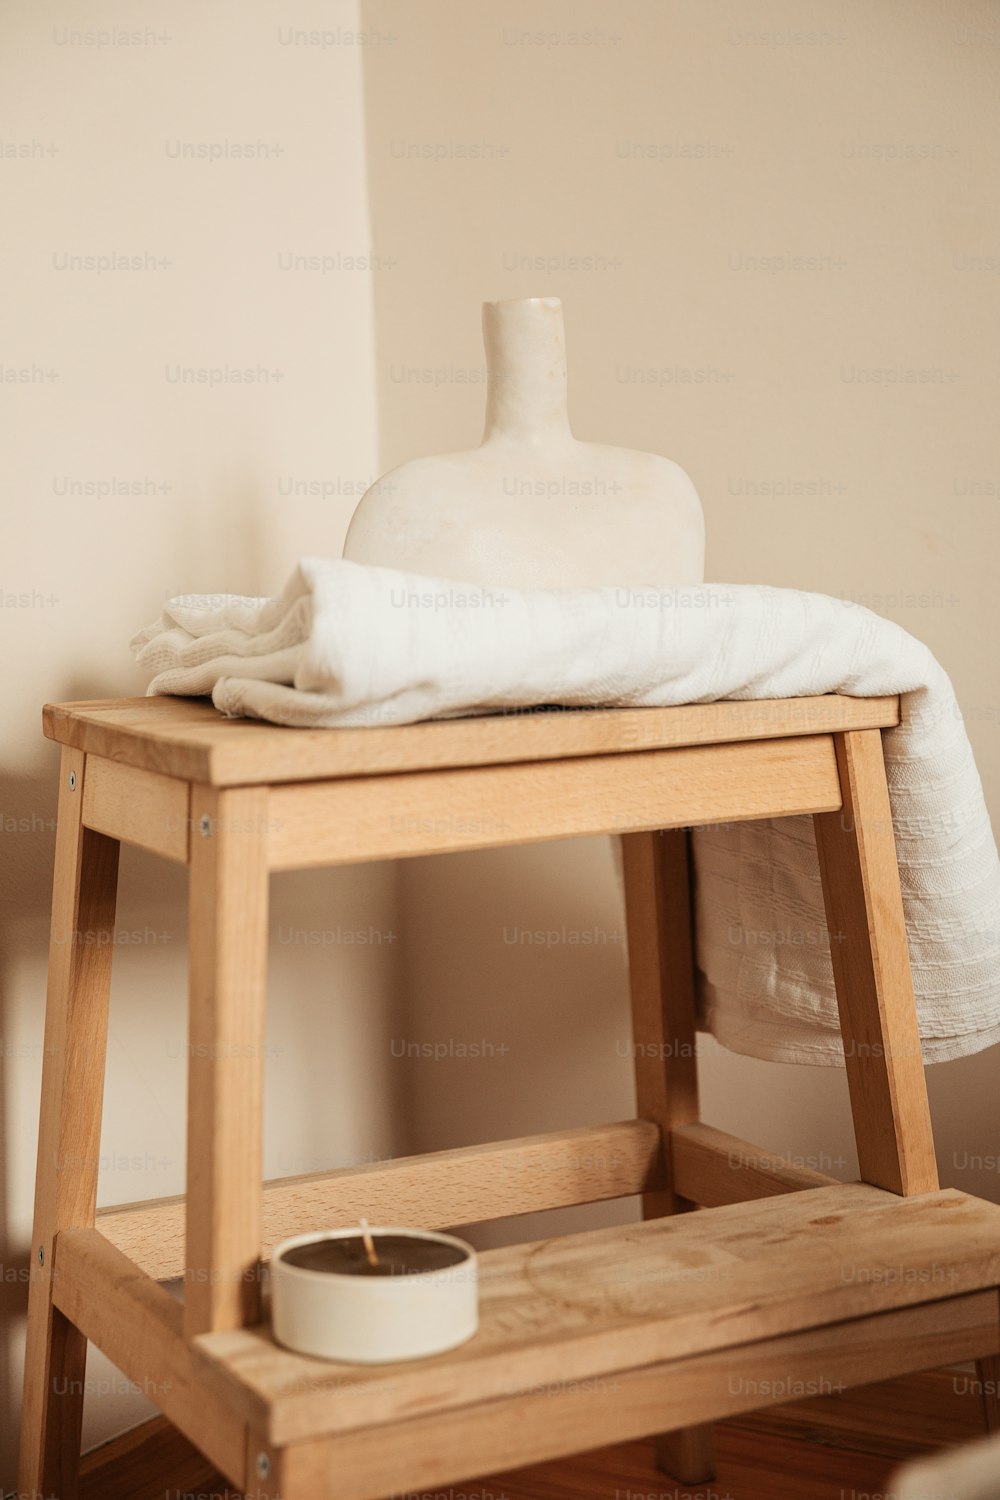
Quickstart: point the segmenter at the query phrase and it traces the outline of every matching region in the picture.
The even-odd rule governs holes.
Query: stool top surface
[[[287,728],[245,719],[227,719],[205,698],[141,697],[46,705],[42,714],[46,737],[90,754],[180,779],[220,786],[269,784],[619,753],[892,726],[899,722],[899,697],[859,698],[825,695],[799,698],[716,702],[675,707],[520,711],[407,725],[329,729]]]

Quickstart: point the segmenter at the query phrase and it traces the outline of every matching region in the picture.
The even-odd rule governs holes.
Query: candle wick
[[[361,1232],[367,1259],[369,1264],[374,1267],[378,1266],[379,1262],[373,1239],[370,1231],[368,1222],[366,1218],[360,1218]]]

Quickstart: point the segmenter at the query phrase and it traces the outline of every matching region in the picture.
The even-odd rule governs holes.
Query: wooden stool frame
[[[87,1339],[94,1341],[245,1494],[366,1500],[660,1431],[664,1467],[690,1484],[711,1478],[711,1421],[768,1404],[783,1377],[855,1384],[973,1357],[995,1386],[1000,1350],[1000,1208],[938,1185],[880,736],[898,720],[899,700],[828,697],[663,709],[531,714],[382,729],[299,731],[221,719],[204,701],[139,699],[48,707],[44,730],[62,746],[20,1473],[23,1500],[75,1500]],[[636,1065],[636,1119],[262,1184],[262,1096],[270,871],[596,834],[622,833]],[[702,823],[806,813],[814,815],[840,1014],[862,1183],[847,1185],[788,1163],[699,1121],[688,828]],[[483,1328],[469,1346],[432,1360],[375,1369],[304,1360],[274,1345],[262,1315],[260,1266],[282,1237],[369,1217],[438,1227],[640,1194],[645,1222],[482,1255]],[[187,1197],[97,1211],[96,1196],[119,845],[124,840],[190,867],[189,1113]],[[871,1273],[904,1263],[914,1276],[844,1276],[848,1260]],[[184,1276],[183,1305],[159,1283]]]

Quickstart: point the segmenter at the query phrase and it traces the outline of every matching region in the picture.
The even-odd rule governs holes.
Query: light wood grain
[[[362,1213],[374,1222],[404,1223],[413,1227],[440,1228],[653,1192],[662,1183],[663,1157],[659,1128],[647,1122],[633,1120],[601,1126],[586,1127],[271,1181],[263,1186],[261,1254],[266,1259],[280,1240],[322,1226],[335,1227],[356,1222]],[[185,1260],[183,1197],[100,1210],[97,1223],[110,1242],[159,1281],[183,1275]]]
[[[329,1493],[341,1500],[375,1500],[382,1495],[420,1492],[509,1467],[513,1461],[535,1462],[642,1435],[674,1423],[689,1426],[787,1400],[789,1395],[847,1387],[890,1377],[923,1362],[939,1364],[960,1360],[1000,1339],[995,1296],[979,1292],[923,1307],[902,1309],[838,1324],[817,1335],[793,1335],[632,1371],[590,1384],[557,1383],[530,1398],[491,1401],[458,1413],[416,1419],[385,1429],[371,1428],[341,1437],[298,1444],[281,1452],[271,1478],[261,1482],[260,1494],[290,1500],[309,1500]]]
[[[899,1307],[996,1287],[1000,1277],[1000,1207],[951,1191],[905,1200],[862,1183],[793,1193],[770,1199],[485,1252],[480,1257],[481,1321],[478,1335],[458,1350],[420,1362],[365,1369],[298,1356],[275,1345],[266,1326],[206,1336],[199,1340],[251,1424],[281,1445],[315,1436],[496,1399],[554,1382],[604,1380],[641,1365],[724,1349]]]
[[[85,825],[118,840],[136,845],[168,859],[184,863],[188,861],[190,822],[189,812],[190,788],[186,782],[91,755],[88,759],[83,815]]]
[[[259,1313],[263,1128],[262,1124],[268,931],[267,790],[243,787],[221,791],[199,787],[192,795],[193,838],[190,869],[189,918],[190,969],[185,1320],[186,1335],[255,1322]]]
[[[903,1194],[933,1191],[938,1180],[910,966],[891,814],[879,731],[867,730],[835,736],[843,799],[842,812],[817,816],[814,820],[861,1176],[867,1181]]]
[[[24,1494],[75,1496],[86,1357],[86,1342],[52,1304],[53,1284],[59,1273],[55,1253],[56,1236],[65,1226],[93,1224],[95,1215],[118,864],[118,843],[82,827],[81,814],[85,788],[85,757],[76,750],[64,749],[61,759],[46,1010],[41,1109],[34,1214],[19,1483]]]
[[[891,1471],[904,1459],[974,1441],[983,1432],[979,1408],[966,1379],[951,1369],[898,1376],[876,1383],[783,1403],[750,1413],[738,1413],[718,1425],[719,1472],[713,1487],[717,1496],[739,1496],[739,1500],[833,1500],[891,1492]],[[200,1492],[217,1500],[235,1500],[224,1480],[166,1418],[157,1417],[102,1445],[84,1458],[81,1475],[82,1500],[157,1500]],[[666,1491],[656,1469],[653,1440],[638,1440],[474,1480],[465,1477],[457,1489],[440,1489],[434,1500],[467,1500],[467,1496],[504,1496],[511,1500],[554,1500],[557,1496],[583,1500],[614,1500],[616,1490],[636,1500],[652,1495],[679,1500],[675,1491]]]
[[[269,857],[272,870],[449,852],[586,835],[795,814],[840,807],[840,792],[831,738],[819,736],[546,761],[526,765],[492,766],[280,786],[271,789]]]
[[[645,1219],[686,1210],[694,1205],[678,1194],[669,1154],[674,1126],[699,1119],[696,1037],[695,973],[688,833],[683,829],[627,834],[621,841],[625,893],[637,1116],[659,1125],[664,1145],[665,1188],[642,1198]],[[689,1485],[709,1482],[715,1471],[712,1429],[702,1426],[661,1435],[658,1447],[661,1469]]]
[[[710,703],[662,709],[590,709],[512,713],[394,727],[370,727],[329,730],[288,729],[250,721],[225,719],[206,699],[152,698],[114,699],[45,706],[42,719],[46,735],[88,752],[178,778],[221,785],[256,784],[615,753],[681,745],[817,734],[852,728],[883,727],[899,723],[898,697],[854,699],[832,694],[804,698]]]
[[[59,1268],[55,1297],[63,1316],[99,1347],[128,1380],[134,1381],[157,1407],[179,1425],[196,1445],[235,1483],[243,1487],[246,1424],[218,1392],[210,1369],[183,1336],[183,1307],[103,1238],[98,1230],[68,1231],[58,1236]]]
[[[815,1170],[799,1165],[704,1123],[693,1123],[672,1127],[670,1145],[675,1189],[687,1198],[707,1208],[762,1198],[789,1192],[833,1185],[836,1180]]]

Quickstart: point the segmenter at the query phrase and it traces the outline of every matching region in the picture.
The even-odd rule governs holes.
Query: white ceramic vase
[[[557,297],[484,303],[483,325],[488,377],[486,424],[482,444],[475,450],[412,460],[383,476],[361,497],[343,546],[345,558],[493,586],[534,587],[700,583],[704,576],[704,520],[697,492],[685,472],[666,457],[575,440],[568,421],[565,343],[562,307]]]

